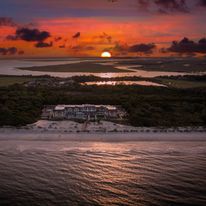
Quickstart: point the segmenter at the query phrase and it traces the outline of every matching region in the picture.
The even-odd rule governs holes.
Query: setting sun
[[[112,56],[110,52],[103,52],[101,55],[102,58],[111,58]]]

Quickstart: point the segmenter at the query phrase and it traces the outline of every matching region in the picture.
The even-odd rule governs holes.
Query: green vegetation
[[[189,89],[190,88],[201,88],[206,87],[206,75],[198,76],[183,76],[159,77],[151,78],[135,77],[137,76],[131,77],[121,77],[107,78],[103,78],[94,76],[90,75],[92,76],[78,76],[72,77],[73,80],[79,83],[91,82],[106,81],[147,81],[161,84],[166,86],[169,88]]]
[[[153,79],[153,81],[160,83],[172,88],[186,89],[193,88],[201,88],[205,87],[206,89],[206,75],[201,75],[203,76],[180,76],[162,77],[158,77]]]
[[[152,81],[152,78],[147,78],[132,76],[134,77],[115,77],[109,78],[105,77],[104,79],[104,77],[100,77],[92,75],[84,75],[82,76],[77,76],[71,77],[75,82],[80,83],[90,82],[101,81]]]
[[[195,58],[143,58],[127,58],[127,60],[118,58],[113,61],[117,62],[114,66],[138,66],[131,69],[150,71],[173,72],[181,72],[185,73],[198,72],[206,72],[206,58],[199,59]],[[132,72],[132,71],[116,69],[113,65],[101,65],[97,63],[102,63],[102,59],[92,58],[90,59],[85,59],[85,62],[83,62],[72,64],[57,65],[43,66],[30,67],[24,68],[18,68],[24,70],[34,71],[55,72],[70,72],[72,73],[77,72],[81,72],[85,73],[87,72],[96,73],[107,72],[105,73],[112,72],[116,73],[121,72]],[[29,61],[64,61],[68,59],[56,59],[32,59]],[[110,61],[104,61],[104,63],[110,63]],[[87,60],[91,60],[93,62],[88,62]],[[141,65],[143,67],[138,67]]]
[[[112,66],[108,65],[101,65],[96,63],[86,62],[80,62],[82,63],[69,64],[59,65],[41,66],[34,67],[20,68],[18,69],[25,70],[33,71],[52,72],[62,72],[79,73],[110,73],[129,72],[126,70],[121,70],[117,69]]]
[[[0,76],[0,87],[13,85],[14,84],[22,84],[31,80],[31,77],[27,76],[24,77],[20,76]]]
[[[0,88],[0,125],[12,125],[16,126],[25,125],[37,121],[40,117],[42,109],[44,105],[69,104],[104,104],[121,105],[128,113],[128,119],[129,123],[135,126],[199,126],[201,125],[206,126],[206,92],[205,88],[186,89],[164,88],[153,87],[133,86],[83,86],[76,84],[61,88],[49,88],[45,87],[37,88],[29,88],[19,85]]]
[[[206,82],[199,82],[189,81],[177,80],[165,79],[161,79],[160,83],[169,87],[180,88],[182,89],[193,88],[206,87]]]
[[[34,80],[42,79],[46,80],[50,80],[54,82],[59,81],[63,81],[71,79],[78,83],[92,82],[99,81],[148,81],[157,83],[165,85],[168,87],[175,88],[184,89],[193,88],[197,88],[206,87],[206,75],[200,76],[181,76],[161,77],[151,78],[135,77],[137,76],[131,77],[123,77],[103,78],[91,75],[89,76],[76,76],[69,78],[63,78],[65,79],[46,76],[39,76],[35,77],[29,76],[12,76],[0,75],[0,87],[6,86],[10,86],[16,84],[21,84]]]
[[[206,60],[204,57],[203,59],[189,58],[177,59],[171,58],[149,58],[147,59],[132,59],[125,61],[120,61],[119,64],[122,65],[129,65],[133,66],[138,65],[142,65],[142,67],[132,68],[133,69],[151,71],[171,72],[181,72],[185,73],[198,72],[206,72]]]
[[[206,75],[201,76],[178,76],[150,78],[132,77],[103,78],[92,76],[80,76],[64,79],[45,76],[38,77],[26,76],[0,76],[0,126],[7,125],[19,126],[33,123],[39,119],[44,105],[71,104],[103,104],[120,105],[128,112],[128,123],[135,126],[206,126]],[[142,65],[142,70],[157,71],[173,71],[183,72],[206,71],[206,60],[188,59],[175,60],[170,58],[158,59],[152,59],[143,60],[139,59],[131,59],[127,61],[120,59],[118,64],[127,65]],[[86,72],[97,73],[101,72],[105,73],[110,72],[129,72],[116,69],[112,66],[95,64],[94,62],[82,62],[82,63],[63,65],[22,68],[24,70],[52,72]],[[156,87],[132,86],[119,85],[117,86],[84,86],[78,83],[88,82],[93,81],[150,81],[166,85],[168,87]],[[35,84],[22,85],[26,82],[32,80]],[[66,81],[66,85],[61,83]]]
[[[5,125],[12,125],[16,126],[25,125],[37,121],[40,117],[42,109],[44,105],[69,104],[83,104],[87,103],[94,104],[107,104],[120,105],[125,108],[128,113],[128,119],[129,123],[135,126],[198,126],[202,125],[206,126],[206,75],[204,76],[191,76],[163,77],[153,78],[152,81],[168,85],[168,88],[133,86],[126,86],[122,85],[116,86],[81,86],[79,83],[91,81],[125,81],[151,80],[150,78],[130,77],[122,77],[109,79],[92,76],[77,76],[72,78],[76,83],[64,86],[60,88],[55,86],[48,86],[48,84],[34,87],[28,87],[28,88],[20,84],[31,80],[40,79],[51,80],[48,82],[56,82],[60,79],[46,76],[37,77],[27,76],[17,77],[19,76],[0,76],[0,126]],[[70,80],[68,78],[63,80]]]

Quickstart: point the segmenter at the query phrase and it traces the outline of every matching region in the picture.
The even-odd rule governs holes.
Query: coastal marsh
[[[20,76],[0,76],[0,87],[9,86],[16,84],[22,84],[27,82],[31,80],[32,78],[33,77],[24,76],[26,77]]]
[[[27,67],[23,68],[19,68],[17,69],[33,71],[50,72],[62,72],[79,73],[118,73],[128,72],[125,68],[125,70],[116,69],[114,66],[110,65],[104,65],[87,62],[82,62],[78,63],[71,64],[57,65],[41,66]]]

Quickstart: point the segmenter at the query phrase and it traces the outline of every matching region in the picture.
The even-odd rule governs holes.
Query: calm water
[[[139,142],[121,143],[85,142],[41,141],[0,141],[0,205],[38,205],[42,206],[65,205],[69,206],[82,205],[136,205],[140,206],[163,205],[206,205],[206,142]]]
[[[137,85],[148,86],[152,86],[165,87],[165,85],[160,84],[148,81],[99,81],[95,82],[90,82],[82,83],[82,85],[95,85],[99,86],[106,85],[114,86],[119,85]]]
[[[73,64],[83,62],[93,62],[97,64],[111,65],[115,64],[117,60],[113,59],[109,60],[104,60],[98,58],[93,60],[89,59],[74,58],[70,58],[62,60],[63,59],[38,59],[31,61],[33,60],[1,60],[0,58],[0,74],[7,75],[31,75],[35,76],[44,75],[48,75],[56,77],[68,77],[84,75],[93,75],[101,77],[113,78],[114,77],[135,76],[148,77],[167,76],[171,76],[186,75],[186,73],[174,72],[149,71],[137,70],[132,69],[131,66],[127,66],[117,67],[115,68],[126,70],[128,70],[128,72],[110,73],[82,73],[54,72],[49,72],[29,71],[17,69],[18,68],[38,66],[56,65],[67,64]],[[105,61],[105,63],[101,63],[99,62],[104,62]],[[140,65],[136,65],[135,67],[139,66]]]

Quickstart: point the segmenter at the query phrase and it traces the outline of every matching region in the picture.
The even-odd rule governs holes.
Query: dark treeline
[[[90,76],[86,76],[86,75],[84,76],[76,76],[72,77],[73,80],[78,83],[92,82],[97,81],[146,81],[161,82],[158,80],[164,79],[179,80],[192,81],[197,82],[195,81],[202,82],[206,82],[206,75],[193,75],[175,76],[161,76],[153,78],[139,77],[135,76],[121,77],[105,78],[91,75]]]
[[[161,78],[165,79],[163,78],[169,79],[176,80],[191,81],[197,82],[195,81],[202,82],[206,82],[206,75],[186,75],[182,76],[175,76],[163,77],[165,76],[161,77],[156,77],[158,78],[156,79]]]
[[[72,77],[73,80],[78,83],[92,82],[99,81],[145,81],[143,80],[147,81],[151,81],[151,78],[147,78],[134,76],[128,77],[130,76],[126,77],[127,76],[123,77],[119,77],[107,78],[105,76],[105,78],[92,75],[88,76],[84,75],[86,76],[82,75],[84,76],[76,76]]]
[[[195,126],[206,125],[206,93],[205,89],[191,89],[185,90],[154,87],[132,86],[126,86],[122,85],[116,86],[83,86],[76,84],[63,88],[29,88],[19,85],[15,85],[8,87],[0,88],[0,125],[9,125],[20,126],[35,122],[40,118],[41,112],[44,105],[69,104],[102,104],[121,105],[128,113],[128,119],[129,123],[135,126]]]

